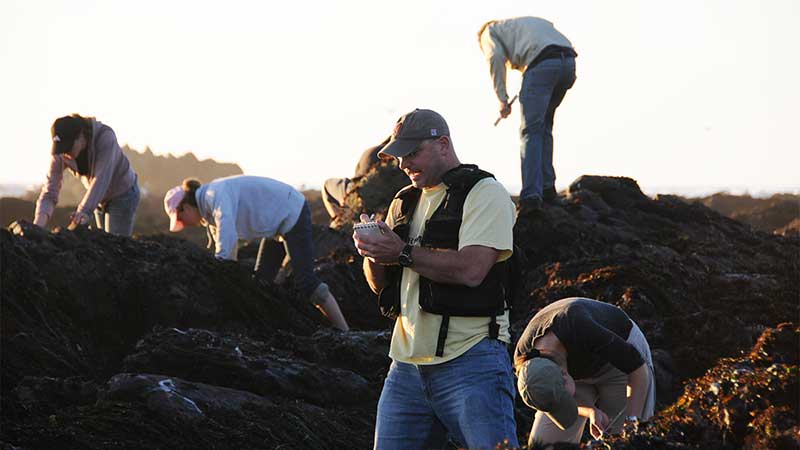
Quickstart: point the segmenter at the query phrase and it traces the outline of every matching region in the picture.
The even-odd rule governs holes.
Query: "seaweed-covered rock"
[[[686,448],[699,449],[800,449],[800,420],[797,414],[800,409],[800,370],[798,366],[798,343],[800,339],[800,329],[788,322],[775,328],[765,330],[758,343],[748,355],[736,358],[725,358],[701,377],[689,381],[677,402],[665,409],[648,424],[640,426],[636,433],[615,438],[613,448],[623,449],[634,448],[639,449],[664,447],[656,443],[679,442]]]
[[[377,400],[387,370],[391,322],[379,315],[375,296],[367,285],[347,228],[314,227],[317,275],[330,286],[354,332],[343,333],[331,329],[316,309],[293,290],[290,270],[276,283],[252,280],[253,247],[243,249],[240,262],[219,262],[205,249],[176,237],[160,235],[132,239],[90,230],[48,232],[23,221],[0,233],[0,395],[0,445],[4,448],[44,449],[241,448],[370,448]],[[523,272],[524,293],[515,300],[511,330],[516,336],[540,307],[566,296],[584,296],[619,305],[641,326],[652,348],[658,386],[658,417],[621,437],[610,437],[600,444],[621,448],[797,448],[797,329],[777,324],[798,317],[800,240],[767,234],[674,196],[646,197],[629,178],[583,177],[572,185],[564,205],[550,206],[518,218],[514,237],[529,261]],[[384,212],[396,190],[376,176],[365,178],[352,196],[356,211]],[[519,402],[516,413],[520,441],[525,442],[533,412]]]
[[[520,332],[539,308],[563,297],[582,296],[609,302],[621,307],[640,325],[663,367],[673,367],[673,386],[660,386],[660,401],[668,401],[676,396],[679,380],[699,375],[721,357],[732,356],[751,347],[762,330],[797,316],[800,310],[797,300],[800,296],[797,275],[800,271],[800,243],[796,240],[768,235],[725,217],[699,204],[690,204],[674,196],[661,196],[651,199],[640,192],[635,181],[628,178],[584,176],[572,183],[564,207],[547,206],[537,214],[520,216],[515,227],[515,241],[525,252],[530,263],[525,278],[527,295],[512,312],[513,330]]]

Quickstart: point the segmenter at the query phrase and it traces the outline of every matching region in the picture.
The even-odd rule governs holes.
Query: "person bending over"
[[[203,185],[196,179],[185,179],[182,185],[174,187],[167,192],[164,199],[165,210],[170,218],[170,231],[177,232],[187,226],[206,226],[210,236],[215,243],[215,257],[224,260],[233,260],[237,259],[238,239],[262,238],[257,261],[261,261],[265,240],[281,236],[294,271],[294,280],[301,295],[309,299],[336,328],[346,332],[349,328],[335,299],[329,289],[314,273],[313,244],[311,230],[310,210],[303,195],[287,184],[270,178],[239,175],[214,180]],[[260,268],[258,262],[255,269],[258,274]]]
[[[128,236],[132,235],[135,216],[140,198],[137,176],[119,145],[114,130],[93,118],[74,114],[56,119],[51,128],[52,146],[50,164],[46,182],[42,188],[36,204],[34,223],[42,228],[47,225],[58,202],[65,169],[79,178],[87,190],[75,212],[71,214],[69,230],[79,225],[88,225],[93,211],[98,228],[110,233]]]
[[[586,298],[566,298],[547,305],[532,318],[519,340],[515,352],[515,366],[518,376],[518,389],[521,397],[527,405],[537,410],[529,439],[529,447],[536,443],[579,442],[588,418],[592,436],[598,438],[605,432],[617,433],[625,420],[647,420],[653,415],[655,404],[655,389],[654,372],[650,348],[640,329],[622,309],[610,304]]]

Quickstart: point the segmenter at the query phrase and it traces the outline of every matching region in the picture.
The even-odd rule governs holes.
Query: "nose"
[[[400,157],[399,159],[398,157],[399,164],[399,168],[402,170],[404,170],[409,167],[409,158],[404,157]]]

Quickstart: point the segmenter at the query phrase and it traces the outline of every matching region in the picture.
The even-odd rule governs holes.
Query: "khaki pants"
[[[627,374],[607,363],[594,377],[575,380],[576,387],[575,400],[579,406],[595,406],[602,410],[611,421],[619,414],[619,417],[607,428],[606,433],[618,433],[623,423],[626,413],[619,413],[625,408],[627,400]],[[543,443],[567,442],[579,444],[587,418],[579,416],[573,425],[562,431],[541,411],[537,411],[529,439],[529,447],[535,442]],[[655,382],[652,358],[649,346],[643,334],[634,322],[627,342],[637,349],[647,364],[648,386],[648,391],[643,410],[637,416],[642,420],[647,420],[653,415],[655,404]]]

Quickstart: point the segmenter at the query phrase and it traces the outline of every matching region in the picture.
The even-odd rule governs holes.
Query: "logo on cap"
[[[437,130],[438,129],[434,128],[432,129],[431,130],[431,136],[437,136],[438,134]]]
[[[59,136],[57,135],[56,134],[53,138],[53,142],[61,142],[61,140]]]

